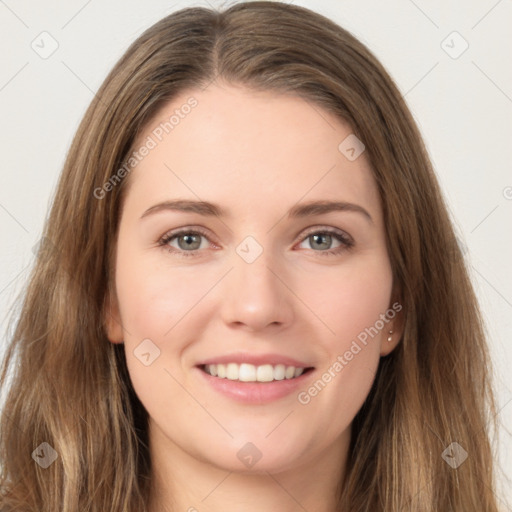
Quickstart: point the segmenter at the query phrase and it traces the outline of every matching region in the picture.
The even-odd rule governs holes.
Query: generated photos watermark
[[[100,200],[106,197],[107,193],[113,190],[154,148],[156,148],[166,135],[172,132],[192,110],[198,103],[197,98],[191,97],[183,104],[174,110],[174,114],[170,116],[168,120],[160,123],[147,137],[143,143],[138,149],[133,151],[127,158],[123,166],[118,169],[102,186],[94,189],[93,194],[96,199]]]
[[[312,384],[308,389],[299,393],[297,397],[300,404],[305,405],[309,404],[313,398],[317,396],[354,358],[358,354],[368,345],[369,338],[373,339],[376,336],[383,330],[386,324],[396,316],[396,314],[402,310],[402,305],[396,301],[385,313],[381,314],[378,320],[371,326],[366,328],[357,335],[356,339],[353,340],[349,348],[342,355],[338,355],[336,359],[322,375],[319,379]]]

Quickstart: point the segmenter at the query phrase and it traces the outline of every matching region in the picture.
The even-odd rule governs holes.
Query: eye
[[[163,246],[169,250],[170,252],[178,254],[180,256],[195,256],[198,251],[205,248],[201,238],[209,240],[205,232],[199,229],[193,230],[188,229],[176,232],[172,232],[165,235],[158,242],[159,246]]]
[[[208,247],[208,242],[211,242],[206,232],[198,228],[193,229],[184,229],[166,234],[158,241],[158,245],[181,257],[197,256],[200,251]],[[331,256],[340,254],[340,253],[353,247],[354,243],[351,237],[340,231],[329,228],[317,228],[307,233],[305,239],[303,235],[301,244],[309,242],[312,250],[323,256]],[[332,249],[333,240],[339,244]],[[204,245],[202,239],[208,240]]]
[[[335,230],[328,228],[320,230],[316,227],[316,231],[310,231],[306,236],[301,243],[309,242],[314,251],[323,256],[328,256],[337,255],[344,251],[353,247],[354,243],[350,237],[341,231]],[[332,248],[333,239],[338,242],[338,246]]]

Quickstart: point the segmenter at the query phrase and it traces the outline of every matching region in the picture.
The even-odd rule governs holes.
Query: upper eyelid
[[[302,234],[302,238],[311,234],[316,233],[320,233],[325,232],[333,234],[337,234],[344,237],[348,238],[352,241],[352,238],[346,231],[339,228],[324,226],[314,226],[300,232]]]
[[[210,235],[204,230],[200,228],[194,227],[192,228],[180,228],[175,231],[171,230],[172,231],[167,232],[161,237],[160,237],[159,241],[166,240],[168,241],[176,237],[181,236],[187,234],[197,234],[206,238],[212,242]]]

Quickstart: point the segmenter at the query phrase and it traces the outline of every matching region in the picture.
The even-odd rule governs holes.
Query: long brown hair
[[[2,511],[77,512],[145,511],[149,500],[151,476],[147,434],[147,413],[133,391],[126,365],[123,345],[108,342],[105,330],[105,302],[112,288],[115,243],[126,178],[113,185],[101,200],[94,192],[105,185],[124,166],[136,138],[162,106],[183,90],[208,86],[215,78],[254,89],[297,95],[345,120],[363,143],[380,192],[394,281],[404,306],[405,331],[398,347],[381,361],[371,393],[354,420],[346,480],[339,485],[340,511],[496,512],[490,428],[496,417],[484,329],[476,299],[451,221],[419,132],[398,88],[371,52],[347,31],[325,17],[301,7],[272,2],[246,2],[220,12],[204,8],[189,8],[173,13],[151,27],[132,44],[102,84],[80,124],[68,154],[45,229],[38,258],[30,276],[0,376],[0,385],[9,385],[2,413],[0,446]],[[453,441],[469,453],[467,459],[455,469],[441,455]],[[50,457],[53,448],[58,458],[44,470],[36,461],[38,454]]]

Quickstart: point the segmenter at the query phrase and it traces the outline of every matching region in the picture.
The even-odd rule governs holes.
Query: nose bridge
[[[247,291],[251,294],[261,293],[275,297],[283,292],[278,285],[278,280],[275,275],[275,273],[271,271],[276,263],[271,256],[270,251],[265,251],[254,261],[249,263],[242,259],[236,262],[234,272],[236,281],[238,281],[237,292],[242,292]]]
[[[292,307],[288,290],[278,277],[280,265],[275,259],[270,249],[266,249],[252,237],[247,237],[236,249],[233,264],[234,268],[230,275],[223,300],[224,320],[229,323],[242,323],[253,329],[259,329],[274,323],[283,324],[289,322],[292,317]]]

